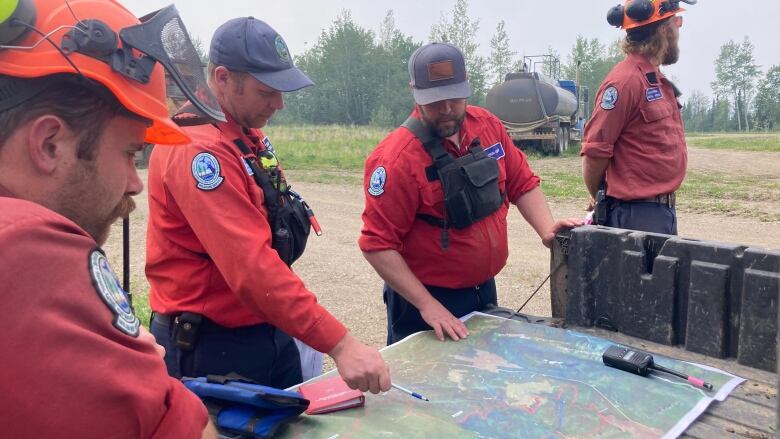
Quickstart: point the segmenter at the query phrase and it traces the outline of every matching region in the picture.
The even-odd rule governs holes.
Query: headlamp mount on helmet
[[[620,4],[610,8],[607,14],[607,21],[611,26],[627,28],[626,18],[630,19],[633,23],[632,27],[636,27],[651,23],[658,20],[649,21],[655,16],[663,17],[669,14],[673,14],[681,10],[680,5],[680,1],[690,5],[695,5],[699,0],[659,0],[628,0],[625,6]],[[658,7],[656,11],[656,3],[658,3]]]
[[[225,121],[225,117],[216,99],[207,85],[203,66],[174,5],[170,5],[141,18],[138,24],[115,30],[103,21],[96,19],[80,19],[73,14],[74,24],[58,27],[45,33],[35,27],[35,8],[32,0],[11,0],[16,2],[15,10],[4,19],[0,14],[0,50],[31,50],[45,41],[53,45],[72,66],[75,74],[82,75],[75,59],[71,59],[73,54],[80,54],[105,62],[115,72],[142,84],[148,83],[156,64],[160,63],[194,106],[212,119]],[[41,35],[41,39],[30,46],[14,46],[31,30]],[[55,39],[57,34],[66,30],[59,43]],[[63,0],[69,8],[68,0]]]

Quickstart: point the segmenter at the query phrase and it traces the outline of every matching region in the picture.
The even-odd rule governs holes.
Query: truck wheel
[[[558,156],[562,154],[565,149],[564,128],[558,127],[556,134],[556,147],[554,153],[554,155]]]

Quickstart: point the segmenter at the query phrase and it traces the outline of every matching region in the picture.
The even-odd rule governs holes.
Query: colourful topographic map
[[[540,438],[645,438],[676,437],[715,399],[723,400],[742,380],[725,372],[703,366],[654,356],[658,364],[704,379],[714,385],[714,392],[705,392],[677,378],[657,375],[642,377],[604,366],[601,355],[613,342],[571,331],[474,313],[466,322],[471,334],[466,340],[440,342],[429,332],[418,333],[381,351],[391,367],[393,382],[428,397],[430,402],[421,401],[396,390],[378,395],[367,394],[365,407],[316,416],[303,416],[278,432],[280,437],[337,439],[356,438]]]

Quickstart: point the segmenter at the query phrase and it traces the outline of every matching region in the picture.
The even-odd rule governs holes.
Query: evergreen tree
[[[290,109],[286,120],[320,124],[367,124],[370,120],[377,101],[378,91],[376,84],[375,42],[373,32],[358,25],[353,21],[350,11],[344,10],[339,15],[329,29],[323,31],[315,45],[297,60],[297,64],[317,85],[286,95]]]
[[[562,66],[562,76],[568,79],[576,79],[579,62],[579,71],[581,95],[580,99],[585,101],[585,113],[589,114],[594,104],[593,100],[602,82],[608,73],[624,56],[620,49],[618,39],[607,47],[596,38],[588,39],[581,35],[578,35],[567,58],[566,64]],[[584,98],[587,93],[587,99]]]

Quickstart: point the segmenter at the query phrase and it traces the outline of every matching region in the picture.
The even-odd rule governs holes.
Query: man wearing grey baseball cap
[[[208,120],[187,104],[176,117],[194,142],[177,148],[156,147],[149,162],[149,214],[146,273],[151,286],[150,301],[154,314],[150,328],[160,344],[166,348],[166,365],[171,376],[225,375],[232,372],[266,385],[284,389],[302,381],[299,352],[291,336],[334,358],[338,371],[350,387],[375,393],[390,389],[389,369],[378,351],[353,338],[341,322],[325,310],[290,267],[303,251],[311,225],[319,233],[318,225],[306,214],[311,211],[299,195],[290,190],[268,137],[260,130],[283,105],[283,94],[314,84],[295,64],[283,38],[269,24],[249,16],[230,20],[218,28],[211,41],[208,82],[226,116],[227,122]]]
[[[583,224],[579,219],[554,220],[539,185],[540,180],[532,171],[523,153],[514,146],[499,119],[484,109],[465,103],[471,95],[463,54],[456,46],[445,43],[430,43],[416,50],[409,59],[410,88],[416,105],[407,121],[384,139],[368,157],[365,170],[366,201],[359,244],[364,256],[384,280],[384,299],[387,306],[388,345],[418,331],[433,329],[440,340],[448,336],[454,340],[466,337],[469,331],[458,318],[498,302],[494,277],[504,266],[508,257],[507,216],[510,203],[514,204],[548,248],[558,229]]]

